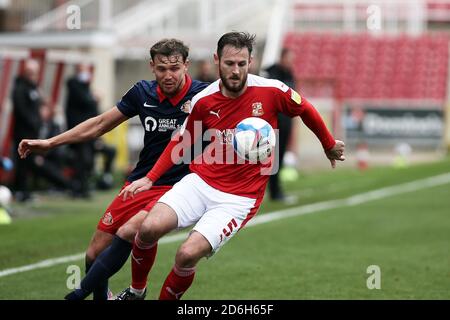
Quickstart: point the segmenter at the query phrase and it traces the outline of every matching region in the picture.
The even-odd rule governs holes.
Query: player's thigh
[[[163,203],[174,211],[177,217],[177,228],[184,228],[195,224],[202,216],[206,210],[207,203],[204,195],[204,191],[199,184],[199,179],[196,174],[190,173],[172,187],[173,188],[162,196],[158,201],[158,203]]]
[[[139,193],[133,198],[123,201],[123,197],[116,196],[106,210],[103,216],[98,223],[97,228],[107,233],[116,234],[120,228],[133,219],[140,211],[145,210],[148,212],[149,210],[163,194],[170,190],[171,186],[158,186],[152,189]],[[139,223],[139,216],[135,222],[133,223]],[[129,184],[127,182],[124,187]]]
[[[136,235],[138,231],[149,212],[146,210],[141,210],[135,215],[131,218],[123,225],[119,228],[116,234],[116,235],[125,240],[129,242],[133,242]]]
[[[234,203],[227,203],[207,211],[196,224],[193,229],[203,235],[208,241],[212,248],[211,255],[215,253],[234,236],[253,215],[253,212],[257,210],[254,199],[243,199],[239,202],[238,200]]]
[[[194,267],[201,258],[211,255],[212,248],[208,240],[200,233],[194,230],[190,234],[188,238],[184,241],[177,251],[175,262],[177,266],[187,268]]]
[[[106,248],[110,245],[113,239],[114,235],[110,233],[97,229],[94,233],[87,249],[86,254],[86,260],[91,261],[95,260],[98,255]]]
[[[157,202],[142,223],[140,229],[139,228],[140,239],[146,242],[155,242],[164,235],[169,232],[177,228],[178,223],[178,219],[175,211],[167,204]]]

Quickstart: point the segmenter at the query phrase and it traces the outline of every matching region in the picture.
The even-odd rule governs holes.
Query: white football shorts
[[[209,185],[195,173],[192,173],[187,175],[175,185],[158,200],[158,202],[164,203],[171,207],[176,213],[178,218],[178,228],[184,228],[195,224],[193,229],[201,234],[208,240],[212,247],[212,254],[216,252],[230,239],[234,236],[250,213],[254,214],[258,208],[255,208],[256,199],[236,195],[223,192],[214,188]]]

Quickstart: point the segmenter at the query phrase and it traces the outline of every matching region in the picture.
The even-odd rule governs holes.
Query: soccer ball
[[[12,198],[12,194],[10,190],[5,186],[1,186],[0,184],[0,206],[7,207],[10,203]]]
[[[271,125],[266,121],[260,118],[254,117],[250,117],[239,122],[235,129],[233,140],[233,148],[240,158],[251,161],[251,162],[262,161],[270,157],[276,144],[276,138],[275,133]]]

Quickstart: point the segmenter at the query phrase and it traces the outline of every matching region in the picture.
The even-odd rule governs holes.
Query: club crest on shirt
[[[191,103],[191,101],[189,100],[185,102],[181,107],[181,111],[185,112],[186,113],[190,113]]]
[[[109,226],[110,225],[112,225],[114,221],[112,216],[111,212],[106,212],[108,213],[105,213],[102,219],[102,223]]]
[[[252,104],[252,114],[254,117],[261,116],[265,113],[264,112],[263,107],[261,102],[256,102]]]

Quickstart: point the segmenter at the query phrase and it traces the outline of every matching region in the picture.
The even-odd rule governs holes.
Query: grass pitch
[[[344,206],[300,216],[286,218],[246,228],[240,232],[211,259],[201,261],[193,284],[183,299],[450,299],[450,183],[387,197],[353,206]],[[91,201],[72,201],[67,199],[47,197],[30,206],[15,206],[16,212],[33,212],[33,214],[16,218],[12,225],[0,226],[0,270],[28,265],[42,260],[81,253],[85,250],[98,221],[116,192],[100,193]],[[402,169],[388,168],[373,168],[365,172],[342,168],[320,172],[302,173],[297,181],[286,185],[287,192],[299,198],[290,208],[335,199],[342,199],[365,192],[450,172],[449,158],[435,163],[417,165]],[[66,285],[68,265],[79,265],[83,271],[84,260],[77,261],[0,277],[0,299],[62,299],[68,291]],[[176,250],[180,242],[160,244],[156,263],[150,275],[148,299],[156,299],[162,284],[173,263]],[[130,264],[129,263],[111,279],[110,286],[114,293],[128,286],[130,279]],[[368,278],[367,268],[372,265],[380,266],[381,273],[381,289],[368,290],[366,283]],[[288,206],[266,200],[258,215],[282,209]]]

